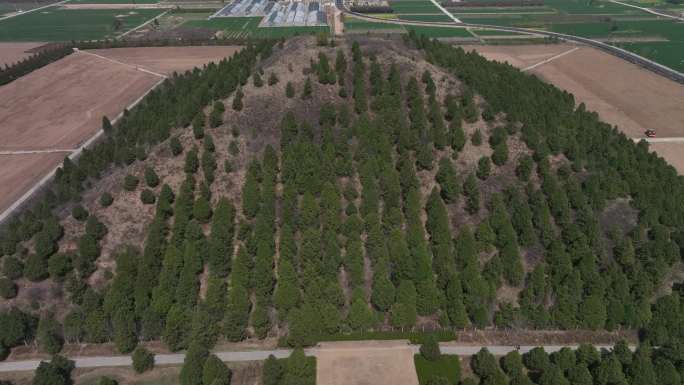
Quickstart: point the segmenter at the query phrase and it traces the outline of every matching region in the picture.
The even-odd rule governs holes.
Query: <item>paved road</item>
[[[488,346],[474,346],[458,345],[451,343],[441,343],[441,353],[468,356],[475,354],[481,349],[485,347],[492,353],[496,355],[504,355],[516,349],[523,353],[527,352],[536,346],[522,346],[518,348],[514,346],[492,345]],[[277,349],[275,350],[231,351],[214,352],[218,358],[226,362],[260,361],[265,359],[271,354],[278,358],[287,358],[292,351],[288,349]],[[74,361],[77,368],[112,367],[132,366],[132,360],[130,355],[117,356],[69,357]],[[0,362],[0,372],[34,371],[42,360],[25,360],[23,361],[12,361]],[[176,354],[159,354],[155,356],[155,364],[160,365],[174,365],[183,364],[185,353]],[[543,347],[549,353],[557,351],[564,347],[563,345],[547,345]],[[307,355],[315,357],[318,353],[318,348],[305,349]],[[611,349],[611,345],[596,345],[597,349]],[[419,346],[411,345],[416,354],[419,350]],[[574,349],[577,345],[567,345]],[[633,351],[635,346],[630,347]]]
[[[611,0],[612,3],[620,4],[621,5],[638,9],[643,11],[649,13],[659,16],[673,19],[681,21],[684,21],[684,18],[668,14],[663,13],[649,8],[637,6],[637,5],[625,3],[620,1],[615,0]]]

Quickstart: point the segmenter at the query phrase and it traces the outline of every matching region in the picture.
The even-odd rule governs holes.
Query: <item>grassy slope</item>
[[[59,41],[82,40],[92,40],[115,36],[139,25],[163,12],[163,10],[149,9],[123,10],[72,10],[52,8],[47,9],[1,21],[0,22],[0,41]],[[113,31],[113,24],[117,15],[128,15],[121,18],[124,26],[118,31]],[[136,12],[130,15],[129,12]]]

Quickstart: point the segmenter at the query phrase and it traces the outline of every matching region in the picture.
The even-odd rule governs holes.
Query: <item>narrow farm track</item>
[[[540,66],[548,63],[559,58],[567,55],[579,49],[579,47],[575,47],[569,50],[568,50],[556,55],[529,66],[522,69],[520,70],[524,72],[531,70]]]
[[[94,56],[101,59],[109,61],[113,63],[123,65],[134,69],[140,71],[156,76],[166,79],[167,77],[166,75],[155,72],[142,67],[142,66],[126,63],[110,58],[85,50],[79,50],[75,48],[74,50],[79,53]]]
[[[446,343],[441,343],[441,353],[463,356],[474,355],[483,348],[487,348],[493,355],[502,356],[517,349],[520,353],[525,353],[538,346],[523,346],[487,345],[457,345]],[[293,350],[287,349],[277,349],[275,350],[228,351],[213,352],[218,358],[225,362],[234,362],[257,361],[265,360],[269,355],[273,355],[277,358],[287,358]],[[74,361],[76,368],[117,367],[132,365],[132,360],[130,355],[116,356],[69,357]],[[0,372],[34,371],[42,360],[25,360],[23,361],[16,361],[0,362]],[[178,365],[183,363],[185,358],[184,352],[174,354],[155,354],[155,365]],[[542,345],[546,352],[550,353],[558,351],[564,347],[575,349],[578,345]],[[307,356],[317,356],[319,349],[315,348],[304,349]],[[612,349],[611,345],[594,345],[598,349]],[[415,353],[419,352],[419,345],[411,345]],[[630,349],[634,350],[636,346],[630,345]]]

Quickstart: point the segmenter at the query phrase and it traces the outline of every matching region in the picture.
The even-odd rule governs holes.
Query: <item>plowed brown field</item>
[[[0,43],[0,67],[4,67],[6,65],[11,65],[24,59],[34,54],[27,51],[40,46],[45,43],[18,43]]]
[[[197,66],[201,67],[204,63],[217,62],[226,57],[230,57],[242,47],[231,46],[196,46],[194,47],[174,47],[126,48],[107,49],[93,50],[89,51],[115,60],[140,66],[151,71],[168,74],[187,70]]]
[[[100,130],[102,117],[114,118],[163,78],[144,71],[167,73],[186,70],[233,55],[240,47],[170,47],[166,48],[144,48],[95,50],[99,57],[88,52],[77,52],[35,71],[0,88],[0,135],[3,139],[0,143],[0,152],[56,150],[71,150],[79,147]],[[0,214],[9,207],[36,183],[56,167],[69,152],[57,153],[0,155]]]
[[[583,102],[589,110],[596,111],[603,121],[615,125],[628,136],[632,138],[643,138],[646,129],[655,129],[658,137],[684,137],[684,86],[608,54],[588,47],[582,46],[577,50],[534,68],[530,72],[551,83],[574,94],[577,102]],[[487,58],[508,62],[516,67],[524,68],[552,57],[573,47],[569,45],[523,46],[468,46],[464,49],[475,49]],[[684,152],[676,150],[682,147],[668,143],[651,147],[678,169],[679,173],[684,173]]]
[[[337,342],[321,343],[317,358],[317,385],[377,385],[381,384],[404,385],[418,385],[418,381],[413,357],[414,353],[407,341],[354,341],[352,342]]]

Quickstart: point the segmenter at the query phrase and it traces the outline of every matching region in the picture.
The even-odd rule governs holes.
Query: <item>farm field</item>
[[[11,151],[19,150],[66,149],[74,148],[97,131],[103,115],[113,117],[158,81],[158,77],[135,69],[131,66],[122,65],[84,53],[75,53],[61,60],[51,64],[0,88],[0,100],[8,101],[0,116],[0,126],[6,139],[0,146],[0,150]],[[32,111],[32,114],[22,114],[21,111]]]
[[[684,71],[684,41],[677,42],[655,42],[633,43],[619,43],[615,45],[633,52],[674,69],[676,69],[681,72]]]
[[[446,38],[451,37],[470,38],[474,38],[474,35],[469,32],[467,28],[459,28],[437,27],[415,26],[405,26],[406,31],[414,30],[417,34],[421,34],[433,38]]]
[[[433,13],[438,14],[442,13],[433,3],[428,0],[395,0],[389,2],[390,6],[394,11],[394,13],[400,14],[423,13]]]
[[[519,68],[524,68],[532,65],[559,54],[572,48],[573,46],[558,44],[556,45],[531,45],[510,47],[488,46],[480,45],[462,47],[469,51],[473,49],[488,59],[503,62],[507,62],[512,65]]]
[[[472,33],[478,36],[486,36],[484,37],[491,36],[528,36],[528,35],[511,32],[494,30],[484,30],[470,29],[471,33]]]
[[[262,18],[260,17],[228,17],[226,18],[218,18],[198,20],[191,20],[185,23],[184,26],[189,27],[207,28],[212,29],[220,30],[241,31],[250,32],[257,28]]]
[[[581,47],[580,49],[533,69],[532,73],[557,86],[574,94],[577,103],[583,102],[589,110],[597,111],[602,120],[615,125],[630,138],[642,138],[647,128],[655,129],[659,137],[684,137],[684,128],[681,124],[684,119],[684,87],[676,83],[614,57],[588,47]],[[465,49],[474,49],[486,57],[497,61],[507,61],[516,67],[523,68],[571,48],[567,45],[544,46],[466,46]],[[654,146],[663,150],[661,154],[669,162],[677,167],[680,173],[684,173],[684,154],[676,144],[667,143]],[[632,79],[628,83],[624,79]]]
[[[99,9],[95,10],[89,9],[63,9],[55,7],[51,7],[44,10],[0,21],[0,41],[17,41],[21,42],[86,40],[110,38],[129,30],[162,13],[161,9],[137,9],[133,10],[111,9]],[[119,30],[115,31],[113,27],[114,22],[117,18],[121,20],[122,24]]]
[[[408,341],[400,341],[330,342],[321,343],[317,358],[317,368],[316,385],[354,385],[377,384],[410,385],[419,385],[413,360],[413,351]]]
[[[232,55],[238,48],[225,46],[205,47],[121,48],[94,51],[103,56],[129,64],[120,64],[85,53],[76,53],[49,65],[0,88],[0,99],[3,103],[0,113],[0,133],[6,138],[0,146],[0,151],[73,149],[89,138],[100,129],[102,116],[114,117],[159,81],[159,77],[135,69],[135,65],[166,73],[185,70]],[[60,163],[68,153],[13,156],[12,162],[5,161],[8,156],[0,156],[3,160],[0,170],[0,186],[4,186],[0,194],[0,212],[7,208],[30,187]],[[21,111],[33,111],[28,115]]]
[[[366,21],[349,17],[345,17],[344,26],[346,30],[353,31],[364,31],[387,30],[404,31],[403,26],[398,24],[386,23],[374,22]]]
[[[100,49],[88,51],[105,57],[144,68],[152,71],[169,75],[175,72],[181,72],[198,66],[200,67],[206,63],[211,62],[217,62],[226,57],[230,57],[241,48],[230,46],[192,46],[190,47],[157,47]]]
[[[425,35],[432,38],[472,38],[476,37],[465,28],[434,27],[426,26],[416,26],[377,22],[372,22],[360,20],[352,18],[347,18],[344,25],[347,31],[358,33],[367,32],[396,32],[401,33],[413,30],[417,33]]]
[[[654,151],[661,156],[677,170],[679,174],[684,174],[684,142],[679,142],[667,143],[659,142],[657,143],[649,143],[649,148]]]
[[[496,2],[492,0],[476,0],[468,2],[482,4],[482,7],[452,7],[456,9],[485,9],[500,10],[509,9],[513,12],[518,12],[528,10],[535,10],[541,8],[551,9],[566,14],[628,14],[638,12],[638,10],[605,0],[585,1],[587,0],[544,0],[544,6],[536,6],[522,7],[518,6],[506,7],[486,7],[485,4]]]
[[[58,2],[59,0],[13,0],[9,1],[0,1],[0,16],[12,14],[20,10],[25,11],[49,5],[49,4]]]
[[[417,21],[440,22],[449,22],[453,20],[446,15],[442,13],[438,14],[401,14],[397,17],[402,20]]]
[[[603,40],[638,54],[679,71],[684,71],[684,24],[668,20],[615,20],[611,22],[595,22],[557,23],[540,18],[522,17],[507,17],[505,18],[460,18],[465,22],[544,29],[556,32]]]
[[[14,202],[18,199],[37,182],[59,165],[68,153],[46,153],[44,154],[0,155],[0,213],[6,209]],[[5,127],[0,131],[6,131]]]
[[[34,54],[28,51],[40,46],[45,43],[39,42],[30,42],[28,43],[0,43],[0,67],[13,64],[33,55]]]
[[[532,6],[530,7],[449,7],[446,9],[456,15],[463,15],[482,14],[486,15],[491,14],[556,14],[557,10],[553,8],[545,6]]]

